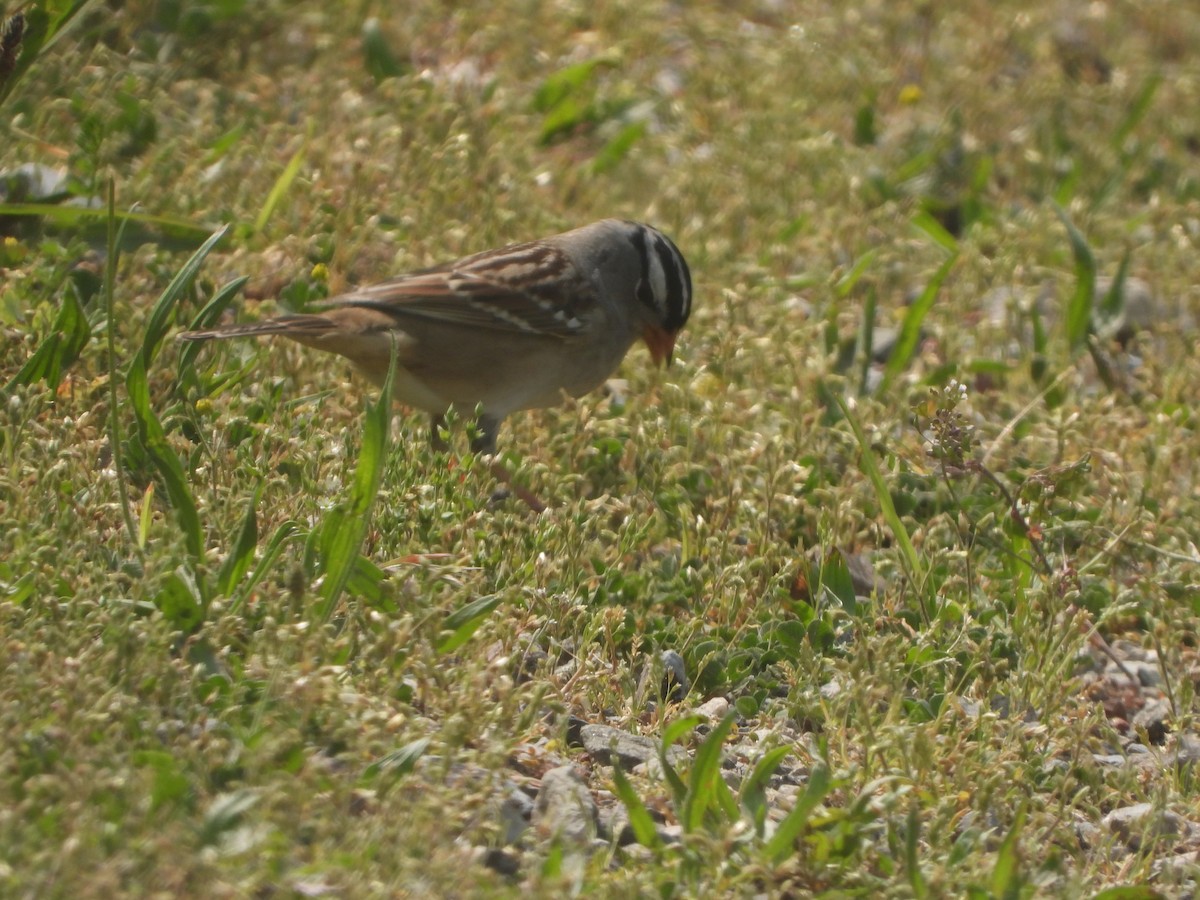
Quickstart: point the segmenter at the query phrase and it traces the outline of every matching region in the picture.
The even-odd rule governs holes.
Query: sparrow
[[[430,413],[434,446],[442,446],[439,432],[448,409],[479,411],[471,451],[494,454],[500,423],[514,411],[558,405],[565,395],[578,398],[608,380],[637,339],[643,339],[655,364],[670,364],[678,334],[689,318],[693,298],[689,267],[675,244],[658,229],[631,221],[606,219],[563,233],[487,251],[330,298],[323,312],[291,315],[179,334],[182,340],[199,341],[274,334],[345,357],[374,384],[383,385],[395,343],[397,359],[392,391],[397,402]]]

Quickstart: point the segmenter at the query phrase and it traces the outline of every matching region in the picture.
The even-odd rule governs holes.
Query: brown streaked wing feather
[[[324,315],[288,315],[257,322],[227,325],[205,330],[184,332],[178,335],[179,339],[197,341],[215,339],[224,339],[248,336],[280,335],[292,337],[298,335],[318,336],[338,329],[338,325]]]
[[[336,297],[331,302],[338,306],[367,308],[391,315],[403,328],[403,318],[414,317],[477,328],[569,338],[578,333],[583,323],[573,314],[576,307],[591,302],[591,288],[579,275],[570,259],[560,251],[544,244],[525,244],[497,251],[489,251],[448,265],[400,277]]]

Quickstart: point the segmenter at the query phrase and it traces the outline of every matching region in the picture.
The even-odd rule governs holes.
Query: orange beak
[[[668,366],[672,364],[673,352],[676,338],[676,334],[655,326],[647,326],[643,332],[642,337],[648,348],[653,361],[657,366],[664,363]]]

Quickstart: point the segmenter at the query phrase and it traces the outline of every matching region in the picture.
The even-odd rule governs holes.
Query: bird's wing
[[[402,328],[404,319],[417,318],[484,329],[568,338],[578,334],[584,327],[583,311],[595,302],[595,291],[563,251],[540,242],[482,253],[454,263],[402,276],[332,298],[331,306],[367,308],[393,317]]]

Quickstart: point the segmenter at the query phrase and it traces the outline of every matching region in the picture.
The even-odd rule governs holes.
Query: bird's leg
[[[545,504],[529,491],[513,482],[511,474],[499,460],[494,458],[496,441],[501,419],[480,413],[475,425],[475,434],[471,443],[472,452],[492,456],[489,467],[494,477],[509,488],[517,497],[535,512],[540,513],[546,509]]]

